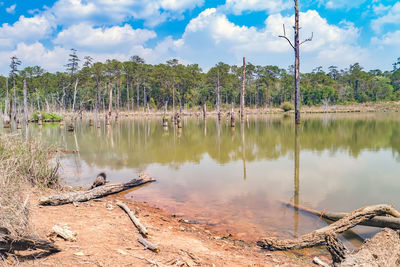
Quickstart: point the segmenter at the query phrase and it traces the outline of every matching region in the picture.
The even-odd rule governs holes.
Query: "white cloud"
[[[59,71],[60,67],[64,66],[68,58],[69,50],[60,47],[56,47],[50,50],[45,48],[41,43],[37,42],[30,44],[26,44],[22,42],[18,44],[16,48],[12,50],[4,51],[0,51],[0,61],[5,63],[0,65],[0,70],[3,74],[8,72],[8,65],[10,61],[10,57],[15,54],[22,62],[23,66],[31,66],[38,65],[49,71]]]
[[[292,7],[294,4],[286,0],[226,0],[225,7],[228,11],[232,12],[237,15],[238,15],[245,11],[266,11],[269,13],[276,13],[281,11]]]
[[[86,50],[94,52],[104,52],[111,51],[128,52],[132,46],[144,44],[148,40],[156,37],[156,32],[144,29],[133,29],[130,25],[126,24],[123,27],[117,26],[106,28],[96,28],[87,24],[80,24],[74,25],[58,33],[54,43],[66,47],[72,47],[81,50]]]
[[[212,8],[204,11],[197,17],[191,20],[179,42],[179,47],[174,43],[170,43],[170,50],[175,51],[175,54],[189,61],[199,63],[203,66],[210,67],[210,62],[223,61],[230,64],[239,63],[242,56],[247,56],[248,60],[255,64],[260,64],[264,65],[271,64],[282,66],[293,64],[293,51],[284,39],[278,37],[282,32],[282,24],[286,25],[288,37],[293,38],[292,26],[294,21],[294,16],[285,17],[279,14],[270,15],[265,21],[265,25],[261,30],[254,27],[239,26],[229,21],[227,17],[216,9]],[[362,61],[365,51],[357,45],[359,31],[352,23],[342,22],[339,26],[331,25],[315,11],[310,10],[300,14],[301,34],[303,38],[307,38],[314,31],[314,38],[312,42],[305,43],[301,49],[303,56],[302,66],[307,70],[318,65],[328,65],[336,64],[340,66],[344,66],[357,61]]]
[[[11,5],[10,7],[6,8],[6,12],[10,14],[15,14],[16,4]]]
[[[340,9],[344,8],[349,9],[354,8],[359,6],[367,0],[350,0],[352,1],[346,0],[327,0],[323,1],[322,1],[327,9]]]
[[[400,24],[400,2],[398,2],[389,9],[388,8],[388,13],[385,15],[371,21],[371,26],[374,31],[378,33],[381,32],[382,28],[387,24]]]
[[[29,18],[22,16],[12,25],[5,23],[0,27],[0,47],[5,48],[5,47],[12,48],[19,42],[34,42],[38,40],[42,39],[48,36],[51,32],[54,25],[48,20],[43,16],[38,15],[33,17]]]
[[[398,30],[398,31],[386,33],[381,37],[373,37],[371,41],[371,42],[373,45],[377,45],[380,49],[382,49],[386,46],[391,46],[397,48],[400,46],[400,30]]]
[[[52,13],[59,24],[68,25],[84,22],[90,22],[93,24],[109,25],[123,22],[130,18],[145,20],[147,25],[154,26],[165,21],[169,18],[175,18],[180,16],[185,10],[189,10],[204,4],[204,0],[150,0],[146,1],[138,0],[88,0],[84,1],[80,0],[59,0],[47,11]]]

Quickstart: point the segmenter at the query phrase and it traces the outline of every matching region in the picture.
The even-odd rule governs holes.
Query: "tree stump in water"
[[[93,125],[93,120],[91,119],[89,119],[89,126],[92,127]]]
[[[168,127],[168,119],[167,118],[163,118],[163,127]]]
[[[74,125],[71,123],[70,123],[67,128],[67,131],[72,132],[74,131]]]

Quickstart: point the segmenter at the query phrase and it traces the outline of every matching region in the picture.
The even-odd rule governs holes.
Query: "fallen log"
[[[348,214],[344,212],[337,212],[319,211],[286,201],[281,201],[282,204],[295,208],[307,213],[319,216],[319,217],[333,221],[336,221],[341,219]],[[376,216],[368,220],[361,222],[360,225],[375,227],[383,228],[400,229],[400,218],[379,216]]]
[[[400,213],[392,207],[388,205],[375,205],[373,206],[368,206],[361,208],[349,213],[341,219],[329,225],[295,239],[281,240],[273,237],[265,238],[256,243],[261,247],[270,250],[278,250],[299,249],[324,244],[326,236],[335,236],[359,224],[376,216],[389,215],[400,218]]]
[[[146,249],[148,249],[154,252],[158,253],[160,250],[157,245],[154,244],[140,236],[139,236],[137,240],[138,240],[138,242],[142,244],[145,248]]]
[[[51,196],[41,198],[39,202],[40,205],[51,205],[53,206],[67,204],[75,202],[83,202],[113,194],[135,187],[148,183],[156,181],[154,179],[147,175],[144,174],[139,176],[139,178],[130,181],[126,183],[111,184],[107,184],[102,186],[96,187],[90,190],[77,192],[67,193]]]
[[[148,232],[146,228],[141,224],[139,220],[125,203],[119,201],[115,204],[117,205],[123,209],[128,215],[133,223],[139,231],[139,233],[146,237],[148,236]]]
[[[27,236],[28,237],[20,237],[12,236],[4,227],[0,231],[0,251],[7,252],[21,251],[30,250],[35,250],[39,249],[48,251],[52,253],[58,252],[61,250],[57,246],[52,243],[48,241],[35,238]]]
[[[361,248],[350,253],[346,253],[344,256],[344,260],[335,265],[342,266],[400,266],[400,240],[398,231],[393,230],[388,228],[385,228],[380,232],[370,239],[365,242],[364,243]]]

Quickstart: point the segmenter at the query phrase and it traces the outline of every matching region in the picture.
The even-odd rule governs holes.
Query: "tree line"
[[[103,62],[94,62],[88,55],[81,60],[78,56],[76,50],[72,49],[64,72],[49,73],[39,66],[28,67],[19,69],[21,62],[15,55],[11,59],[9,76],[0,76],[0,105],[2,112],[19,111],[23,108],[23,88],[25,79],[27,90],[27,100],[32,110],[53,110],[66,111],[91,110],[106,111],[111,104],[113,110],[143,111],[148,110],[174,110],[191,109],[204,104],[210,109],[217,108],[227,108],[240,105],[240,92],[243,80],[243,67],[220,62],[205,72],[196,64],[183,65],[176,58],[157,65],[147,64],[140,56],[133,56],[127,61],[121,62],[114,59]],[[366,71],[357,62],[342,70],[335,66],[330,66],[326,71],[321,67],[317,67],[311,72],[301,74],[301,105],[327,105],[381,101],[400,100],[400,58],[398,58],[391,71],[382,71],[378,69]],[[266,108],[279,106],[284,102],[294,102],[294,66],[284,69],[271,65],[261,66],[248,62],[245,71],[245,106],[251,108]]]

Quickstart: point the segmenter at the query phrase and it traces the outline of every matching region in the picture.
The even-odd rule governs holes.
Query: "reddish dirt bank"
[[[31,205],[31,218],[34,231],[42,238],[46,238],[54,225],[66,225],[72,230],[77,232],[77,242],[69,242],[57,237],[54,242],[60,247],[62,251],[47,257],[31,260],[19,261],[18,266],[157,266],[197,266],[299,266],[312,265],[313,254],[317,254],[321,251],[307,250],[287,252],[271,252],[259,249],[255,244],[239,240],[234,237],[224,237],[195,225],[180,222],[178,218],[148,204],[128,202],[122,195],[116,195],[85,203],[81,203],[77,206],[71,204],[62,206],[50,207],[51,206],[41,207],[37,205],[38,195]],[[147,228],[150,234],[149,241],[159,245],[161,251],[157,253],[147,250],[137,241],[139,234],[127,215],[122,209],[115,205],[115,200],[122,200],[134,211],[136,215]],[[328,258],[320,257],[329,262]]]

